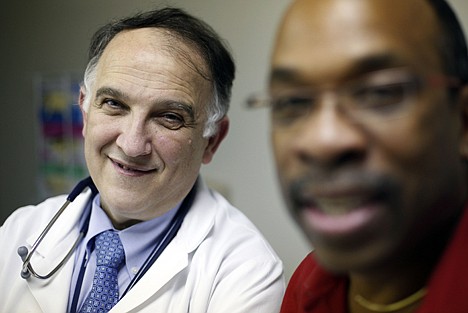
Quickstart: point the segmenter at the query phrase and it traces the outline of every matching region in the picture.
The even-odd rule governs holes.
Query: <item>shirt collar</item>
[[[116,230],[113,226],[111,221],[100,205],[100,196],[99,194],[93,199],[88,231],[84,239],[84,241],[87,253],[89,254],[93,248],[93,241],[95,236],[104,231],[109,230],[113,230],[118,233],[125,251],[125,261],[126,267],[129,273],[135,274],[150,254],[153,249],[159,242],[162,238],[167,227],[180,207],[180,203],[170,210],[161,216],[154,218],[150,220],[141,222],[122,230]]]

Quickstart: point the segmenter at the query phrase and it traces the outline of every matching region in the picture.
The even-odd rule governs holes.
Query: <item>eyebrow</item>
[[[347,69],[345,78],[364,74],[370,72],[393,67],[401,66],[405,64],[401,58],[392,53],[381,53],[379,54],[362,57],[354,61],[352,65]],[[307,82],[306,75],[302,74],[300,69],[286,66],[280,66],[273,68],[270,74],[270,85],[275,83],[292,84],[303,84]]]
[[[95,98],[97,98],[105,96],[109,96],[114,97],[120,99],[128,99],[129,97],[124,93],[116,89],[109,87],[105,86],[100,88],[96,91]]]
[[[130,96],[119,90],[111,87],[104,86],[100,88],[96,91],[96,98],[108,96],[118,99],[122,99],[125,102],[129,101]],[[165,106],[169,108],[177,109],[185,111],[190,117],[193,120],[195,120],[195,115],[193,107],[191,105],[178,101],[169,100],[165,100],[160,102]]]

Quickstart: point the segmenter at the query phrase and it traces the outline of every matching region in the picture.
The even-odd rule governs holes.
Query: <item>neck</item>
[[[407,312],[412,312],[420,303],[424,296],[420,290],[424,290],[428,280],[432,267],[427,265],[425,269],[415,266],[405,266],[405,268],[398,268],[399,271],[387,269],[385,273],[375,274],[371,277],[354,274],[350,277],[350,285],[348,295],[348,301],[351,313],[386,312],[396,312],[400,313]],[[407,300],[408,296],[411,299]],[[410,297],[416,294],[416,296]]]
[[[423,300],[425,294],[424,290],[427,285],[440,257],[443,253],[448,241],[451,236],[455,223],[452,223],[443,234],[439,232],[430,237],[420,241],[431,244],[422,244],[406,251],[399,251],[394,253],[397,257],[385,263],[370,269],[350,273],[350,282],[348,294],[348,298],[349,308],[351,313],[362,313],[377,312],[383,308],[383,312],[406,313],[415,312]]]

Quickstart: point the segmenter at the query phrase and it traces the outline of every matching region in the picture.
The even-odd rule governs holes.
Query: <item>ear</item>
[[[227,116],[226,115],[223,119],[218,122],[218,128],[217,133],[208,139],[208,143],[205,149],[205,150],[202,161],[204,165],[210,163],[214,155],[220,144],[226,136],[228,132],[229,126],[229,120]]]
[[[85,136],[85,132],[87,120],[87,113],[84,107],[85,93],[85,91],[83,87],[80,88],[79,97],[79,104],[82,115],[83,124],[82,133],[83,137]]]

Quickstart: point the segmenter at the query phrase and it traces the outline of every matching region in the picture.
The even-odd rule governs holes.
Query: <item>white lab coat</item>
[[[117,304],[110,312],[115,313],[141,312],[178,313],[188,312],[199,313],[248,313],[261,312],[270,313],[279,312],[284,289],[282,263],[270,246],[250,221],[219,194],[209,189],[199,180],[198,193],[177,235],[154,264],[135,286]],[[25,313],[30,312],[63,313],[67,311],[69,292],[74,260],[74,256],[50,279],[42,280],[32,277],[26,280],[20,277],[22,262],[17,253],[18,246],[26,245],[29,249],[44,227],[65,200],[64,196],[51,198],[36,206],[29,206],[16,210],[0,229],[0,313]],[[79,196],[65,211],[39,246],[31,262],[36,272],[46,274],[59,262],[72,246],[79,233],[77,223],[90,196],[89,191]]]

